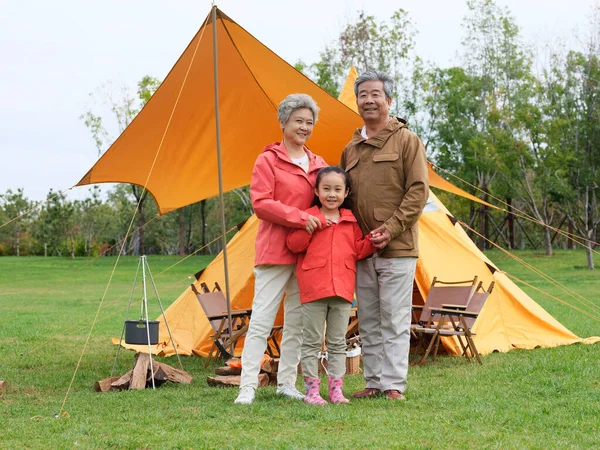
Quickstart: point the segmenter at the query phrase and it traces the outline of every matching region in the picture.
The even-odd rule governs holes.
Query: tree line
[[[343,28],[338,38],[325,47],[316,63],[297,62],[295,66],[333,96],[337,96],[352,65],[360,72],[374,68],[388,73],[396,80],[391,110],[408,120],[409,127],[423,139],[429,160],[445,170],[440,174],[482,200],[501,206],[507,211],[499,211],[450,195],[439,194],[452,213],[475,231],[470,233],[480,248],[489,249],[494,243],[507,248],[542,248],[549,257],[556,247],[572,248],[574,243],[564,235],[572,236],[587,249],[587,267],[594,268],[593,256],[600,220],[598,197],[600,150],[600,14],[598,4],[591,9],[587,27],[582,27],[572,43],[558,38],[548,42],[524,43],[521,30],[509,9],[498,6],[493,0],[467,0],[468,12],[463,21],[464,36],[458,53],[461,64],[445,69],[419,57],[415,49],[416,25],[405,10],[399,9],[387,20],[379,20],[363,12]],[[0,229],[0,254],[35,254],[92,255],[116,244],[125,236],[137,204],[137,218],[123,251],[132,254],[146,253],[185,254],[201,248],[220,234],[217,200],[211,198],[156,219],[156,204],[139,186],[119,185],[102,198],[95,188],[85,201],[72,201],[51,191],[43,208]],[[106,86],[91,96],[109,106],[103,115],[90,110],[81,117],[94,139],[99,156],[125,128],[161,83],[148,75],[141,80],[135,93],[125,89],[116,94]],[[252,212],[246,187],[226,195],[226,216],[230,227],[248,217]],[[7,192],[0,197],[1,224],[20,214],[31,206],[21,190]],[[218,242],[204,249],[209,252],[219,251]],[[524,214],[539,225],[523,219]],[[109,122],[115,125],[111,136]]]
[[[161,216],[151,195],[146,197],[145,204],[145,221],[141,226],[131,222],[138,203],[129,185],[118,184],[103,197],[98,186],[91,187],[89,197],[83,200],[69,200],[63,193],[50,191],[46,200],[40,208],[26,197],[21,188],[15,191],[9,190],[0,195],[0,225],[7,224],[0,229],[0,256],[42,255],[47,256],[67,256],[71,257],[126,254],[133,255],[147,254],[184,255],[193,253],[204,254],[217,254],[221,249],[221,229],[218,199],[208,199]],[[250,204],[247,200],[248,187],[225,194],[226,222],[227,230],[233,231],[253,214]],[[234,236],[232,231],[227,237]],[[10,220],[20,216],[19,220]]]
[[[396,80],[392,107],[424,141],[429,159],[447,172],[441,174],[482,200],[494,203],[510,211],[520,211],[542,226],[532,228],[511,214],[496,212],[482,205],[453,198],[447,202],[454,213],[478,232],[471,234],[482,249],[488,248],[495,242],[507,247],[542,246],[549,257],[555,245],[569,247],[574,244],[563,236],[567,233],[587,248],[587,267],[593,268],[593,256],[600,220],[598,197],[600,150],[600,12],[598,4],[591,8],[587,27],[581,27],[571,43],[555,37],[547,42],[525,43],[520,29],[509,9],[500,7],[492,0],[467,0],[468,14],[463,20],[464,34],[459,51],[460,65],[444,69],[421,59],[415,52],[416,26],[406,11],[399,9],[385,22],[361,12],[356,23],[348,24],[337,39],[321,52],[319,61],[310,64],[300,61],[295,65],[333,95],[338,95],[350,67],[355,66],[360,73],[371,68],[389,73]]]

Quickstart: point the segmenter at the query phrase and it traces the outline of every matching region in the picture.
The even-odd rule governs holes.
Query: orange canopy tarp
[[[340,154],[355,128],[361,125],[361,118],[349,108],[328,94],[270,50],[218,9],[216,25],[210,20],[201,28],[148,103],[116,141],[77,185],[111,182],[122,182],[146,186],[156,200],[161,214],[218,194],[218,187],[213,68],[213,25],[217,28],[218,77],[223,188],[227,191],[249,184],[252,168],[257,156],[268,143],[282,139],[277,116],[277,106],[289,93],[302,92],[311,95],[322,110],[309,143],[310,147],[330,164],[339,164]]]

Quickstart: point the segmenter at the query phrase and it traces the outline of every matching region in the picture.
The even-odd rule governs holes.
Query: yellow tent
[[[422,297],[426,298],[433,276],[446,280],[471,278],[476,274],[487,287],[492,280],[496,285],[474,327],[476,333],[475,342],[482,355],[495,351],[507,352],[514,348],[527,349],[565,345],[581,342],[597,342],[598,338],[581,339],[562,325],[519,288],[480,251],[459,224],[455,224],[451,215],[432,192],[419,223],[419,240],[420,252],[415,279]],[[212,330],[190,286],[165,312],[180,354],[206,356],[211,344],[209,337]],[[254,285],[253,269],[254,253],[254,243],[258,227],[258,219],[253,215],[228,244],[230,271],[235,274],[231,288],[232,307],[236,309],[251,308]],[[224,286],[223,258],[221,253],[200,275],[194,284],[199,291],[201,281],[212,287],[215,281]],[[161,323],[160,336],[161,345],[154,350],[161,355],[170,355],[174,353],[166,330]],[[460,354],[460,349],[454,341],[447,339],[444,343],[449,353]],[[282,324],[280,314],[276,324]],[[144,352],[146,347],[139,347]]]
[[[356,69],[353,65],[348,74],[347,78],[343,87],[338,97],[338,100],[348,106],[353,111],[358,114],[358,107],[356,102],[356,98],[354,92],[354,81],[358,78],[358,74]]]
[[[205,23],[150,101],[119,138],[78,184],[125,182],[146,186],[155,198],[161,214],[218,194],[214,104],[212,20]],[[342,149],[361,120],[354,111],[330,96],[259,42],[217,9],[217,51],[219,63],[219,81],[224,188],[228,190],[249,184],[253,163],[264,145],[280,138],[276,115],[277,103],[291,92],[305,92],[315,98],[321,108],[320,118],[310,143],[315,152],[332,164],[337,164]],[[476,275],[487,284],[494,279],[496,286],[476,324],[476,343],[482,353],[520,348],[546,347],[569,344],[582,341],[553,318],[516,286],[480,252],[459,225],[454,225],[448,212],[432,193],[420,222],[420,255],[415,282],[424,298],[434,275],[442,279],[467,279]],[[165,312],[180,354],[205,354],[209,351],[211,328],[192,290],[188,288]],[[254,243],[259,221],[253,216],[227,246],[230,274],[230,295],[233,309],[251,307],[254,284],[253,275]],[[195,283],[206,282],[210,287],[216,282],[225,287],[222,253],[203,272]],[[159,341],[167,343],[154,347],[154,353],[173,354],[168,334],[161,323]],[[431,184],[468,197],[465,193],[430,171]],[[344,89],[346,101],[352,101],[352,84],[349,80]],[[447,341],[451,353],[457,350]],[[350,79],[357,75],[351,72]]]
[[[556,320],[517,286],[482,253],[436,196],[430,190],[430,198],[419,221],[419,248],[420,252],[415,280],[424,299],[427,294],[434,275],[443,280],[470,279],[476,274],[486,287],[494,280],[495,287],[474,326],[476,347],[485,355],[494,351],[506,352],[514,348],[529,349],[540,347],[551,347],[579,342],[597,342],[598,338],[583,339],[579,338]],[[455,341],[448,339],[444,343],[451,353],[460,354],[460,349]]]

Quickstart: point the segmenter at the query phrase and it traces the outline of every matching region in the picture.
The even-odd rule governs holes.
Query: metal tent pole
[[[233,334],[232,326],[231,305],[228,264],[225,217],[224,210],[223,192],[222,167],[220,141],[220,121],[219,102],[218,79],[218,65],[217,42],[217,6],[213,6],[212,11],[213,39],[213,54],[214,76],[214,90],[215,106],[216,128],[216,138],[219,188],[219,200],[221,216],[221,238],[223,250],[223,255],[227,306],[227,313],[229,325],[229,334]],[[231,343],[230,352],[234,356],[234,343]]]
[[[146,261],[149,277],[154,289],[155,294],[157,298],[158,304],[160,308],[162,317],[163,317],[165,326],[166,326],[171,342],[179,363],[180,369],[183,370],[182,362],[180,356],[178,352],[176,343],[173,338],[164,309],[161,302],[158,291],[151,272],[149,264]]]
[[[147,296],[146,275],[146,267],[147,263],[145,254],[141,256],[142,264],[143,295],[142,308],[144,308],[145,312],[143,316],[145,318],[147,339],[148,347],[148,352],[150,363],[150,367],[152,384],[152,388],[155,389],[155,382],[153,366],[153,362],[151,348],[150,330],[148,316]]]

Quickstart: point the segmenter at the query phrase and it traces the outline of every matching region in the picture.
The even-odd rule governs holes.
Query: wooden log
[[[219,376],[212,377],[207,377],[207,382],[209,386],[220,387],[230,387],[239,386],[240,384],[241,377],[237,375],[223,376]]]
[[[278,385],[277,380],[277,373],[267,373],[267,374],[269,378],[269,385],[273,386],[277,386]]]
[[[241,377],[232,375],[233,376],[223,376],[207,377],[207,382],[209,386],[220,387],[235,387],[240,385],[240,381]],[[264,387],[268,386],[269,382],[269,376],[264,373],[258,375],[258,387]]]
[[[145,389],[146,385],[146,381],[150,363],[150,356],[145,353],[137,353],[135,357],[135,363],[129,387],[130,390],[134,390]]]
[[[152,386],[152,373],[150,369],[150,358],[148,354],[142,353],[137,353],[135,359],[135,364],[133,369],[121,376],[110,377],[99,381],[94,384],[94,390],[98,392],[103,392],[130,389],[142,389]],[[154,384],[156,388],[167,381],[178,383],[190,384],[193,379],[186,371],[176,369],[166,364],[157,362],[153,358],[152,365],[154,373]]]
[[[168,381],[168,377],[166,373],[162,368],[162,364],[154,360],[152,362],[152,366],[154,370],[154,387],[159,387],[167,381]],[[149,366],[147,373],[146,382],[146,388],[152,388],[153,384],[152,383],[152,373]]]
[[[157,381],[161,383],[167,381],[168,381],[168,376],[166,372],[162,367],[166,364],[155,362],[157,361],[153,361],[154,375],[155,383],[155,385]],[[151,384],[151,373],[149,369],[148,371],[147,382]]]
[[[98,381],[94,384],[94,390],[97,392],[107,392],[111,390],[111,384],[116,381],[119,380],[120,376],[113,376],[102,380]]]
[[[217,367],[215,370],[216,375],[224,376],[235,375],[240,375],[241,373],[241,368],[235,368],[228,366],[224,366],[222,367]]]
[[[261,368],[261,371],[268,373],[277,373],[278,371],[279,358],[271,358],[264,363]]]
[[[111,383],[111,390],[124,390],[128,389],[130,383],[133,370],[130,370],[115,381]]]
[[[269,375],[264,373],[263,374],[259,374],[258,379],[258,387],[265,387],[269,385]]]
[[[169,381],[177,383],[190,384],[193,380],[192,376],[186,372],[172,367],[164,363],[160,363],[160,368],[166,375]]]

